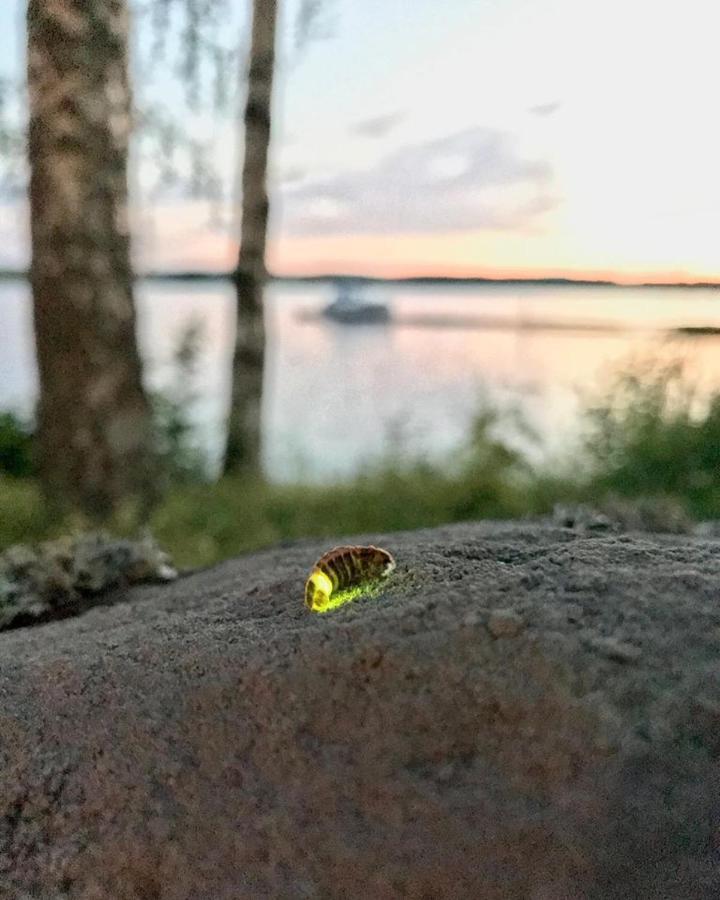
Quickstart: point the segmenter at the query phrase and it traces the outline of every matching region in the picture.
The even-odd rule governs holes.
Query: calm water
[[[349,476],[399,440],[404,451],[440,461],[462,444],[482,397],[520,409],[542,439],[541,447],[525,447],[537,455],[567,452],[578,432],[578,409],[582,392],[601,389],[615,367],[651,353],[687,357],[690,370],[705,387],[720,386],[720,338],[670,338],[662,330],[683,325],[720,325],[720,291],[489,286],[477,287],[382,287],[374,295],[387,301],[397,317],[445,316],[507,318],[507,327],[482,328],[346,326],[300,319],[298,313],[319,309],[332,297],[330,287],[272,285],[266,295],[269,338],[264,403],[265,464],[270,477],[280,480]],[[185,329],[194,322],[202,323],[203,342],[195,388],[199,399],[192,413],[203,445],[214,459],[218,457],[228,400],[233,328],[231,288],[224,284],[145,283],[139,286],[139,332],[149,385],[165,388],[173,379],[172,353]],[[30,412],[37,394],[28,288],[23,282],[0,282],[0,407]],[[556,331],[513,328],[513,323],[531,320],[579,326]],[[617,331],[582,331],[586,323],[608,323]]]

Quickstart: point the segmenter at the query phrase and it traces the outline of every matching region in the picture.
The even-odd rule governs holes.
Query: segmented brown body
[[[315,564],[306,585],[305,603],[313,609],[316,589],[313,574],[319,571],[328,577],[332,585],[332,593],[353,588],[364,582],[376,580],[389,574],[395,567],[395,560],[389,552],[374,546],[337,546],[325,553]]]

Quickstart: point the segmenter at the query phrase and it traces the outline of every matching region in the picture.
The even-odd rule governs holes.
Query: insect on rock
[[[305,590],[305,602],[309,609],[315,612],[323,612],[341,605],[351,599],[367,587],[387,576],[395,569],[396,564],[392,555],[383,549],[373,546],[339,546],[325,553],[315,564],[307,580]]]

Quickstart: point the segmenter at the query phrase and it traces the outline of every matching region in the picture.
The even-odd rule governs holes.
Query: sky
[[[299,50],[295,45],[297,0],[288,0],[282,10],[272,154],[269,268],[280,275],[340,272],[384,276],[598,277],[623,281],[720,280],[720,126],[717,115],[717,35],[720,31],[720,8],[714,0],[361,0],[327,0],[313,40]],[[222,198],[214,206],[177,188],[156,191],[157,165],[137,150],[133,181],[136,210],[135,252],[139,269],[219,270],[231,266],[236,250],[237,220],[233,192],[239,141],[234,106],[221,116],[207,108],[184,119],[192,137],[207,148],[221,182]],[[149,67],[151,38],[147,20],[138,20],[135,63],[137,101],[181,118],[185,96],[172,65]],[[22,0],[2,0],[0,7],[0,75],[22,73]],[[0,202],[0,265],[23,265],[28,255],[23,206],[6,198]],[[229,0],[230,13],[221,24],[220,37],[243,40],[248,16],[244,0]],[[166,54],[171,59],[176,49],[171,35]]]

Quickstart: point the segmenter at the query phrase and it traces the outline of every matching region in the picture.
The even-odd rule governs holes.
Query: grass
[[[149,528],[180,566],[206,565],[226,557],[283,540],[304,537],[410,529],[484,517],[507,518],[523,515],[535,508],[538,481],[522,455],[494,436],[501,415],[487,408],[477,417],[472,435],[463,450],[441,467],[417,461],[402,462],[399,456],[387,457],[352,481],[318,486],[270,484],[259,479],[225,478],[213,483],[187,479],[176,480],[153,516]],[[56,523],[47,518],[35,480],[15,479],[0,475],[0,509],[14,509],[14,515],[0,518],[0,548],[14,542],[39,540],[83,525],[82,521]],[[115,522],[113,530],[125,532],[122,522]]]
[[[499,415],[488,410],[478,417],[471,440],[461,453],[441,468],[417,461],[403,463],[398,456],[387,458],[352,481],[318,486],[268,484],[262,481],[225,478],[214,484],[179,487],[173,490],[153,516],[152,529],[159,541],[174,553],[179,563],[198,565],[280,541],[295,538],[410,529],[481,517],[506,518],[526,514],[534,475],[521,455],[493,436]]]
[[[720,392],[702,400],[687,378],[683,366],[651,363],[620,373],[605,393],[589,402],[584,412],[585,436],[571,470],[558,465],[539,470],[497,436],[499,424],[508,424],[503,413],[485,407],[478,415],[465,447],[442,466],[404,459],[396,452],[350,482],[319,486],[270,484],[258,479],[225,478],[209,484],[192,475],[194,465],[184,464],[149,524],[154,534],[180,566],[199,566],[287,539],[411,529],[480,518],[504,519],[548,513],[556,501],[586,502],[600,507],[608,498],[654,504],[656,510],[681,508],[695,518],[720,518]],[[0,474],[0,549],[12,543],[33,541],[82,527],[82,522],[50,522],[34,479]]]

